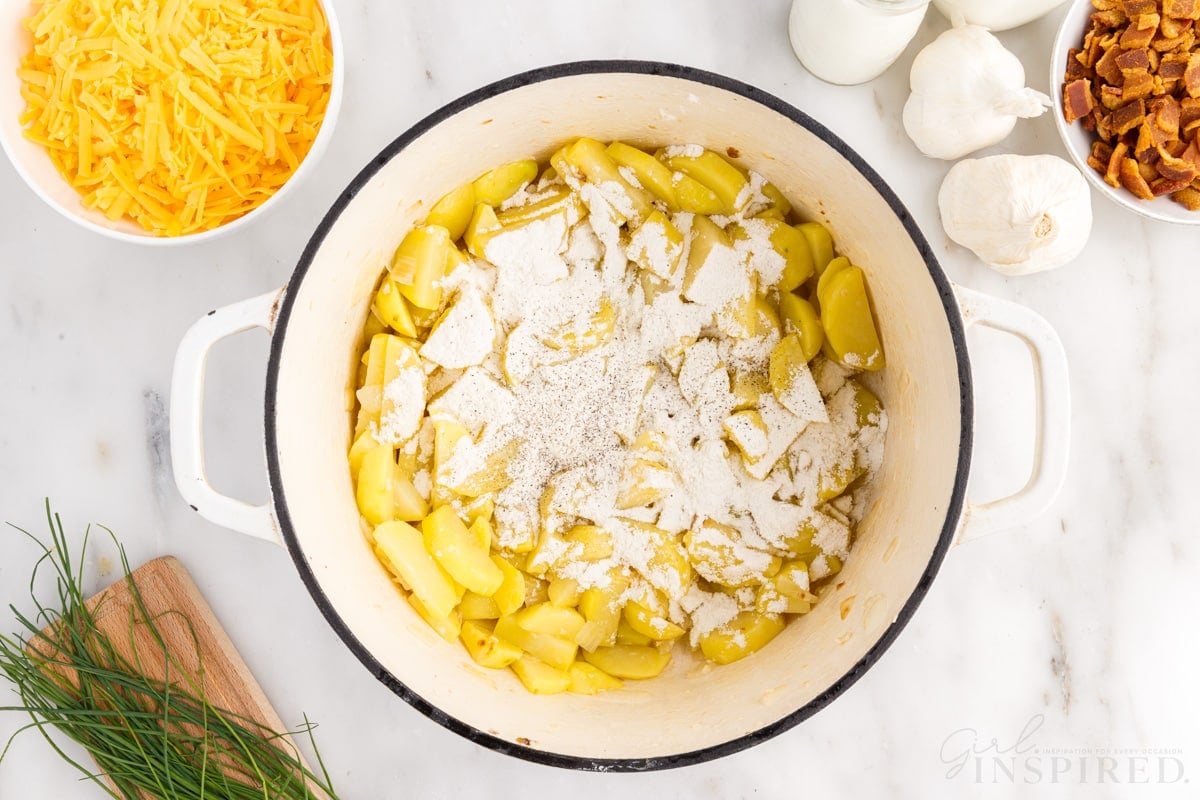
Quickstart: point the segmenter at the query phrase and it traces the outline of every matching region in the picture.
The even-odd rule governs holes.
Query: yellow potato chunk
[[[619,214],[636,222],[645,218],[653,208],[650,197],[645,190],[633,186],[621,175],[617,165],[607,153],[603,144],[593,139],[582,137],[566,148],[564,155],[566,161],[585,176],[588,181],[601,187],[615,183],[616,190],[628,201],[628,209],[616,208]],[[632,209],[632,216],[625,212]]]
[[[797,228],[807,240],[812,257],[813,267],[819,276],[834,257],[834,251],[832,238],[828,230],[822,224],[815,222],[801,223]]]
[[[774,395],[781,405],[803,420],[827,422],[829,418],[822,397],[807,365],[807,360],[801,338],[793,333],[783,337],[771,351],[768,378]]]
[[[367,429],[356,434],[348,454],[351,476],[356,481],[361,468],[362,462],[367,452],[373,450],[378,444],[373,435]]]
[[[447,229],[437,225],[416,226],[407,234],[395,252],[390,269],[392,278],[401,294],[415,306],[429,310],[437,309],[441,305],[442,293],[440,282],[445,275],[448,253],[453,246]]]
[[[394,450],[389,445],[377,445],[365,453],[359,470],[356,491],[356,499],[360,512],[372,527],[395,518],[395,503],[396,493],[394,484],[397,476],[397,469],[393,456]]]
[[[500,614],[505,616],[513,614],[526,602],[526,581],[523,573],[507,561],[496,555],[491,555],[492,560],[503,575],[503,581],[499,589],[491,597],[496,603]]]
[[[477,204],[463,236],[463,240],[469,253],[478,258],[484,258],[484,250],[488,241],[503,229],[493,208],[484,204]]]
[[[594,652],[586,652],[582,655],[586,661],[604,672],[617,678],[632,679],[647,679],[655,677],[662,673],[670,662],[670,652],[651,646],[623,645],[598,647]]]
[[[641,185],[669,207],[674,207],[676,203],[672,172],[665,164],[642,150],[619,141],[615,141],[606,147],[606,152],[614,162],[631,170]]]
[[[779,219],[785,219],[792,209],[792,205],[778,188],[773,184],[768,182],[764,184],[761,190],[763,194],[772,204],[769,210],[773,211],[777,214]]]
[[[668,166],[695,180],[712,191],[721,202],[721,213],[728,215],[738,211],[747,198],[742,194],[747,185],[747,178],[739,169],[714,152],[706,150],[699,156],[676,155],[667,158]]]
[[[632,601],[626,604],[624,611],[624,619],[633,630],[651,638],[656,641],[664,641],[677,638],[685,633],[684,629],[643,605]]]
[[[403,336],[415,338],[417,334],[417,328],[407,303],[394,281],[389,278],[385,278],[376,293],[372,306],[372,311],[383,323]]]
[[[470,523],[468,529],[472,535],[482,548],[486,551],[490,549],[493,536],[493,528],[487,517],[477,517],[474,521]]]
[[[773,225],[770,240],[773,247],[785,260],[785,267],[777,287],[780,292],[789,292],[799,287],[815,273],[812,254],[806,237],[797,228],[782,222]]]
[[[682,288],[683,296],[691,301],[711,305],[721,302],[727,303],[717,314],[717,327],[727,335],[739,338],[754,337],[757,327],[757,313],[755,305],[754,281],[734,249],[728,234],[705,216],[693,217],[691,243]],[[738,275],[741,283],[734,298],[727,301],[729,275]]]
[[[813,306],[806,300],[789,292],[780,294],[780,308],[786,332],[797,334],[800,338],[805,361],[811,361],[821,349],[825,339],[824,328]]]
[[[513,615],[519,626],[530,632],[557,636],[573,640],[585,623],[583,616],[573,609],[559,607],[549,602],[543,602],[524,609]]]
[[[429,612],[432,617],[439,618],[448,617],[458,602],[458,595],[449,577],[425,548],[421,533],[408,523],[400,521],[389,521],[381,524],[374,529],[373,536],[375,544],[386,557],[387,563]]]
[[[446,228],[452,241],[458,240],[463,234],[473,214],[477,200],[474,186],[470,183],[466,183],[445,195],[434,204],[426,220],[426,224],[437,225]]]
[[[547,664],[535,657],[525,654],[509,666],[529,692],[536,694],[554,694],[567,691],[571,684],[571,679],[566,671]]]
[[[586,623],[574,640],[586,650],[592,650],[601,645],[614,642],[618,625],[622,615],[619,600],[629,584],[628,578],[614,571],[607,586],[590,588],[582,593],[579,603],[579,610],[586,619]]]
[[[577,580],[566,578],[558,578],[550,581],[547,590],[548,601],[558,607],[563,608],[574,608],[578,603],[582,593]]]
[[[488,551],[461,521],[452,506],[446,505],[436,509],[422,521],[422,530],[430,541],[430,552],[447,573],[456,581],[468,589],[489,598],[499,589],[505,579],[502,571],[492,560]]]
[[[518,206],[497,212],[496,217],[501,226],[506,230],[511,230],[528,224],[534,221],[548,219],[556,215],[565,214],[569,226],[586,215],[587,211],[578,194],[565,187],[552,192],[549,196],[530,204]]]
[[[508,163],[491,170],[478,178],[472,183],[476,202],[494,206],[498,206],[535,178],[538,172],[537,162],[533,160],[522,160]]]
[[[684,250],[684,236],[665,214],[655,209],[632,234],[628,250],[629,257],[642,269],[663,280],[668,280],[674,275]]]
[[[506,667],[519,659],[522,655],[522,651],[514,645],[498,638],[488,626],[475,620],[470,620],[462,622],[460,634],[464,646],[474,661],[484,667],[495,669]]]
[[[461,630],[461,620],[457,610],[452,610],[447,616],[439,616],[432,614],[415,594],[408,597],[408,601],[421,618],[445,640],[452,643],[458,640]]]
[[[565,352],[575,357],[601,346],[611,337],[615,327],[616,315],[611,301],[606,297],[602,297],[599,302],[598,309],[588,317],[566,323],[541,339],[542,343],[553,350]]]
[[[827,343],[838,361],[850,368],[874,371],[882,369],[885,365],[885,358],[876,328],[863,272],[859,267],[847,267],[839,272],[819,297],[821,305]]]
[[[740,451],[747,464],[757,464],[768,452],[768,431],[759,409],[749,408],[732,414],[723,421],[723,429],[727,437]]]
[[[621,645],[649,645],[653,644],[655,640],[651,637],[637,631],[632,628],[627,620],[623,617],[619,622],[614,644]]]
[[[467,590],[459,603],[460,614],[463,620],[496,620],[502,615],[498,605],[493,597],[487,597]]]
[[[514,616],[502,616],[497,622],[494,632],[496,636],[515,645],[530,654],[560,670],[566,670],[575,659],[578,648],[574,641],[553,635],[529,631],[519,625]]]
[[[736,403],[734,407],[735,411],[758,408],[762,396],[771,392],[768,375],[765,371],[749,370],[738,370],[733,373],[731,387]]]
[[[783,630],[785,622],[781,616],[746,611],[741,613],[726,626],[706,635],[700,639],[700,649],[707,658],[719,664],[728,664],[741,659],[763,647]]]
[[[816,292],[818,299],[827,291],[827,287],[831,284],[835,276],[839,274],[842,270],[851,266],[849,259],[845,257],[836,257],[828,264],[826,268],[821,274],[817,282]]]
[[[669,467],[660,462],[641,458],[636,458],[628,465],[623,473],[615,505],[617,509],[625,510],[647,506],[661,499],[677,488],[678,484],[675,474]]]
[[[721,214],[725,213],[725,205],[721,199],[714,191],[693,178],[677,170],[673,175],[672,179],[677,205],[681,211],[701,215]]]
[[[577,558],[587,561],[597,561],[610,557],[613,552],[613,547],[611,535],[601,527],[593,525],[576,525],[564,534],[563,539],[568,543],[581,545],[581,552],[578,553]]]
[[[769,553],[751,548],[744,543],[741,534],[736,528],[707,518],[701,524],[684,535],[684,543],[691,565],[701,576],[710,581],[733,589],[757,584],[761,580],[761,576],[774,574],[780,567],[781,559]]]
[[[618,689],[623,686],[623,682],[591,664],[577,661],[571,665],[568,671],[569,681],[568,691],[578,694],[594,695],[602,691]]]

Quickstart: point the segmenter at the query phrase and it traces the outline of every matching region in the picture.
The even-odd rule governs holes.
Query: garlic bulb
[[[1046,94],[1024,87],[1025,75],[1021,62],[984,28],[973,25],[963,25],[946,31],[922,50],[915,58],[910,75],[911,94],[903,110],[903,125],[915,145],[927,156],[952,160],[1001,141],[1010,134],[1018,118],[1038,117],[1051,103]]]
[[[1055,156],[996,155],[991,157],[961,161],[950,170],[940,189],[938,203],[944,229],[951,239],[972,251],[989,266],[1006,275],[1025,275],[1051,269],[1070,262],[1082,251],[1090,235],[1092,220],[1090,191],[1084,177],[1076,167]]]
[[[985,27],[993,31],[1002,31],[1021,26],[1042,16],[1065,2],[1064,0],[984,0],[933,0],[940,12],[953,22],[959,17],[968,23]]]

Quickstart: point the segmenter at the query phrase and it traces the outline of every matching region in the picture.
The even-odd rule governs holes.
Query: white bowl
[[[238,230],[264,214],[297,186],[313,169],[328,145],[333,133],[342,98],[344,78],[344,58],[339,26],[332,5],[326,0],[320,3],[328,21],[333,61],[331,93],[323,122],[310,150],[293,175],[266,201],[251,212],[211,230],[172,237],[154,235],[128,219],[111,221],[104,214],[85,207],[79,194],[62,178],[42,147],[24,137],[19,117],[26,106],[20,92],[21,82],[16,73],[19,60],[30,48],[32,40],[23,23],[33,12],[30,0],[0,0],[0,69],[0,143],[19,175],[38,196],[58,212],[87,229],[113,239],[140,244],[165,246],[206,241]]]
[[[1148,201],[1139,199],[1127,190],[1110,186],[1087,162],[1095,136],[1084,129],[1078,122],[1068,125],[1063,115],[1062,85],[1069,49],[1080,47],[1093,9],[1091,0],[1075,0],[1068,11],[1057,33],[1051,61],[1050,87],[1054,102],[1053,111],[1056,126],[1071,157],[1090,183],[1101,195],[1138,214],[1157,221],[1188,225],[1200,225],[1200,212],[1192,211],[1164,196]]]

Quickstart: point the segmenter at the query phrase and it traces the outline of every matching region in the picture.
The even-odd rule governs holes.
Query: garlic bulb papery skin
[[[953,22],[957,15],[970,24],[979,25],[994,31],[1002,31],[1021,26],[1041,17],[1063,4],[1067,0],[934,0],[934,4],[945,17]]]
[[[1040,116],[1050,104],[1050,98],[1038,91],[1025,87],[1025,73],[1020,61],[984,28],[971,24],[949,29],[919,52],[913,63],[910,76],[911,93],[903,111],[903,125],[914,143],[926,156],[953,160],[1001,141],[1011,133],[1018,119]]]
[[[1090,190],[1084,177],[1077,168],[1060,158],[1050,155],[1021,156],[1008,154],[961,161],[950,170],[940,189],[938,203],[944,229],[952,240],[971,250],[984,262],[1000,273],[1011,276],[1030,274],[1062,266],[1077,257],[1087,243],[1092,227],[1092,214]]]

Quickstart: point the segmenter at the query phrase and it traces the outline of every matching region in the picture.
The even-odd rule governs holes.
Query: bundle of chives
[[[116,799],[155,798],[169,800],[337,800],[311,732],[315,726],[307,721],[291,733],[310,737],[321,773],[309,771],[286,733],[274,731],[249,718],[217,708],[206,699],[202,680],[188,675],[169,650],[131,575],[123,548],[117,547],[135,613],[129,624],[143,626],[156,646],[153,653],[136,652],[132,659],[121,654],[111,639],[98,627],[96,612],[88,607],[80,585],[87,535],[77,564],[72,562],[61,520],[46,504],[52,542],[48,545],[19,527],[44,550],[34,569],[30,589],[37,612],[31,617],[10,606],[22,631],[11,636],[0,635],[0,674],[12,684],[22,704],[0,710],[25,712],[32,720],[15,733],[0,753],[1,764],[18,734],[35,728],[61,757]],[[56,575],[57,608],[47,608],[38,598],[34,589],[39,571],[48,564]],[[53,729],[84,746],[100,768],[96,772],[71,757],[52,735]],[[163,680],[148,678],[146,672],[165,671]]]

